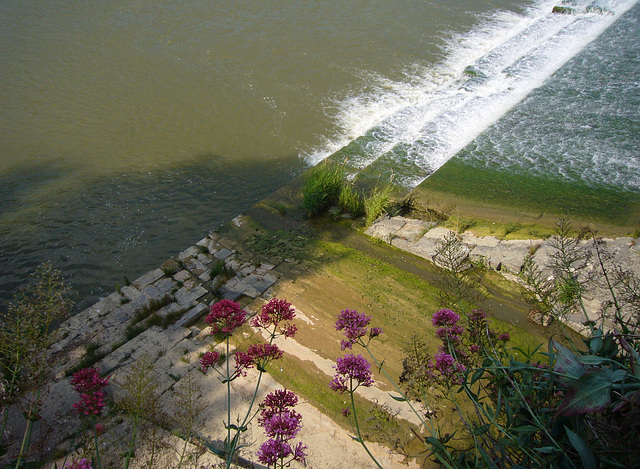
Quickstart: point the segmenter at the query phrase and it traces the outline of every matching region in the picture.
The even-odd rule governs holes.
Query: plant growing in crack
[[[129,467],[130,462],[134,455],[134,450],[141,425],[146,421],[154,420],[154,412],[158,406],[158,396],[156,390],[156,378],[153,369],[153,362],[147,355],[143,355],[131,367],[124,379],[122,387],[124,394],[119,400],[118,404],[125,413],[129,419],[132,427],[131,438],[128,449],[125,456],[125,469]]]

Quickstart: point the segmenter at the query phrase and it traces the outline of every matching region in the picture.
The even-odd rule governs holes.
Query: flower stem
[[[38,401],[40,394],[39,388],[36,393],[35,398],[30,404],[29,411],[27,417],[27,425],[21,446],[20,452],[17,459],[15,468],[17,469],[22,466],[22,459],[25,455],[30,445],[34,419],[34,407]]]
[[[94,425],[94,438],[96,457],[96,462],[97,468],[95,469],[101,469],[101,464],[99,448],[98,443],[98,430]]]
[[[371,459],[377,466],[379,469],[383,469],[376,459],[371,453],[365,443],[360,431],[358,421],[355,403],[354,399],[354,395],[355,389],[349,391],[351,399],[351,406],[353,413],[355,425],[356,432],[358,440],[365,450]]]
[[[229,469],[233,458],[233,453],[232,446],[235,447],[236,446],[231,444],[231,391],[230,368],[229,363],[230,359],[229,352],[230,347],[229,340],[229,336],[227,333],[226,342],[226,367],[227,401],[227,437],[225,446],[226,456],[226,468]]]

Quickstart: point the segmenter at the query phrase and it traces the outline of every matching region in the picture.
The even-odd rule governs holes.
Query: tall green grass
[[[392,191],[392,186],[388,185],[381,188],[378,187],[374,188],[364,200],[365,214],[365,221],[366,225],[370,225],[386,211],[390,203]]]
[[[331,163],[321,164],[312,169],[305,178],[302,190],[303,198],[303,208],[309,216],[317,215],[332,205],[337,205],[345,177],[344,172],[339,166]]]
[[[344,183],[341,189],[339,197],[339,205],[342,211],[349,213],[356,218],[364,214],[364,202],[360,191],[352,184]]]

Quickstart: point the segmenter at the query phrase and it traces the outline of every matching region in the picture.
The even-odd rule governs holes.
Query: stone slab
[[[182,306],[190,306],[195,304],[197,300],[208,293],[206,289],[199,285],[198,285],[193,288],[189,289],[185,287],[180,288],[175,294],[175,299],[178,304]]]
[[[140,290],[148,285],[153,283],[158,280],[164,276],[164,272],[160,269],[154,269],[144,274],[134,281],[132,285]]]
[[[204,304],[198,303],[198,304],[182,316],[172,327],[180,327],[187,328],[194,323],[201,317],[208,312],[208,308]]]

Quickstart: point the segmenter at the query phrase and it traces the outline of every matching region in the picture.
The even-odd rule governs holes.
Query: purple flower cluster
[[[246,376],[246,370],[255,366],[260,370],[263,371],[267,364],[272,361],[282,358],[283,354],[282,350],[276,344],[253,344],[248,348],[247,352],[238,352],[235,354],[236,368],[236,375]]]
[[[306,446],[300,441],[296,446],[292,447],[289,442],[271,438],[261,445],[257,453],[259,462],[265,464],[269,467],[286,467],[289,462],[293,460],[301,462],[304,462],[306,457]],[[288,458],[291,458],[287,463],[277,464],[281,461],[283,461]]]
[[[280,334],[288,338],[293,337],[297,331],[297,326],[288,323],[281,326],[280,323],[288,321],[292,321],[295,317],[295,310],[288,301],[273,298],[261,308],[261,312],[251,320],[251,325],[254,327],[268,329],[273,326],[275,331],[280,326]]]
[[[467,370],[465,366],[459,363],[450,354],[443,352],[435,354],[435,362],[434,369],[436,370],[446,379],[457,384],[461,384],[465,378],[460,374]]]
[[[199,362],[201,366],[201,370],[205,375],[209,368],[217,364],[220,358],[220,354],[215,351],[210,351],[212,352],[207,352],[200,358]]]
[[[84,368],[74,374],[70,382],[74,390],[80,394],[81,401],[72,405],[78,412],[85,415],[98,415],[103,407],[105,406],[104,399],[106,395],[103,388],[109,384],[107,378],[101,378],[98,370],[94,368]]]
[[[223,300],[216,303],[210,307],[210,313],[205,317],[205,322],[212,327],[212,334],[221,333],[228,337],[238,328],[242,326],[246,321],[246,312],[241,308],[239,304],[230,300]]]
[[[336,330],[344,332],[346,339],[341,341],[341,350],[350,349],[357,342],[363,346],[367,345],[362,341],[362,337],[369,335],[369,340],[382,334],[382,329],[378,327],[368,327],[372,316],[368,316],[363,313],[359,313],[355,310],[345,309],[340,314],[335,326]]]
[[[355,355],[349,354],[338,359],[334,368],[337,372],[330,384],[331,389],[340,393],[350,392],[354,392],[359,386],[370,387],[374,382],[370,369],[370,365],[368,361],[360,355]]]
[[[260,405],[260,414],[257,422],[264,430],[269,439],[261,445],[257,454],[260,462],[270,467],[276,467],[276,465],[283,467],[293,460],[305,463],[306,453],[306,446],[300,442],[296,446],[291,445],[290,440],[294,439],[300,431],[302,418],[300,414],[293,409],[298,402],[298,398],[293,392],[282,389],[270,393]]]
[[[64,468],[62,469],[93,469],[93,467],[89,459],[84,458],[79,460],[73,461],[70,463],[65,464]]]
[[[451,310],[449,309],[442,309],[433,314],[432,320],[432,324],[435,326],[455,326],[460,319],[460,316]]]

